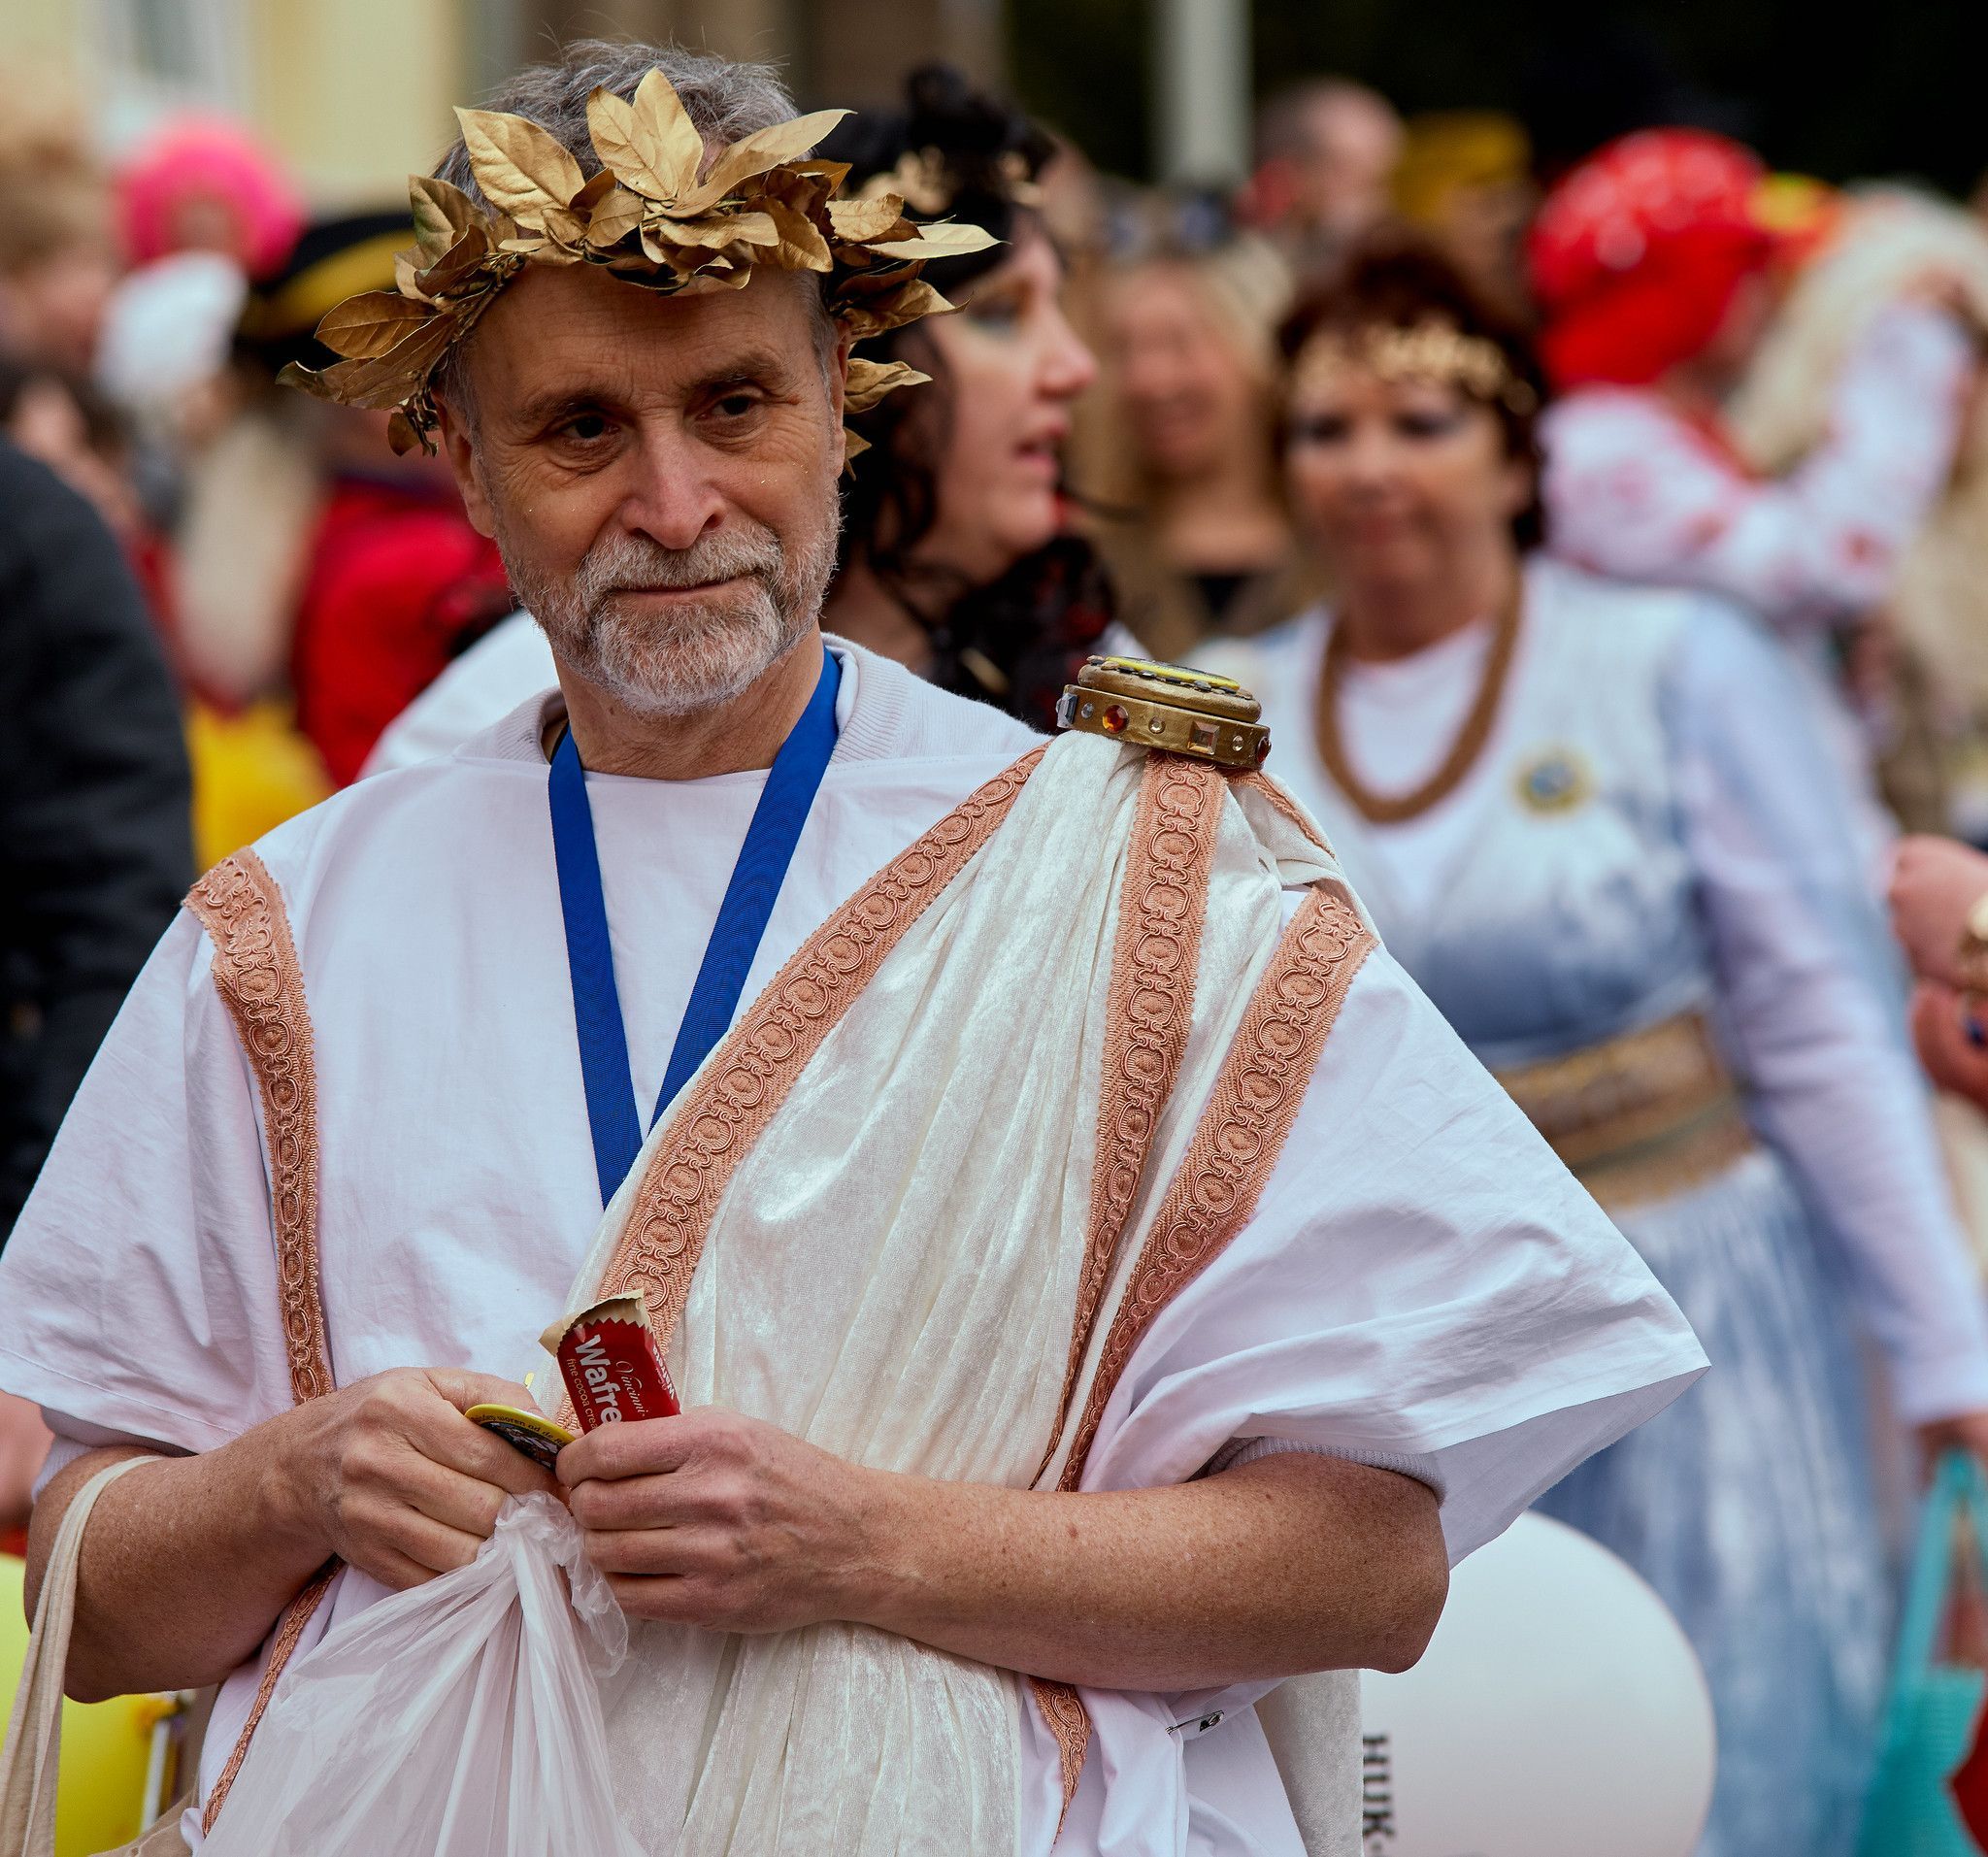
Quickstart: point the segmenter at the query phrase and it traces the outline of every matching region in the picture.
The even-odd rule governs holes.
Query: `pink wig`
[[[166,123],[139,147],[118,173],[116,184],[120,223],[128,255],[135,265],[149,262],[182,249],[176,221],[188,205],[219,205],[234,225],[231,253],[251,277],[264,277],[282,265],[302,229],[306,216],[302,200],[274,156],[241,126],[218,116],[182,116]]]

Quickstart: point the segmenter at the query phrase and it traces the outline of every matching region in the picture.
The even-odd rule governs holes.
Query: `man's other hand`
[[[557,1470],[591,1558],[630,1615],[733,1632],[773,1632],[861,1614],[855,1596],[874,1559],[869,1545],[876,1474],[843,1461],[770,1424],[716,1408],[701,1408],[675,1417],[600,1425],[561,1451]]]

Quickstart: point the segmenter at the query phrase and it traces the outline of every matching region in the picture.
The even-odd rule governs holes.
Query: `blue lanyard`
[[[774,761],[731,876],[677,1037],[649,1127],[653,1125],[728,1028],[837,739],[836,706],[840,678],[836,657],[824,648],[822,669],[812,698]],[[638,1156],[644,1136],[614,974],[599,861],[583,769],[569,727],[552,756],[549,779],[550,817],[586,1102],[603,1204],[607,1205]]]

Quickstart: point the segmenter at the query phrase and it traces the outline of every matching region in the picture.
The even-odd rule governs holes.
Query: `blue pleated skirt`
[[[1537,1506],[1595,1537],[1642,1573],[1674,1611],[1703,1660],[1717,1712],[1720,1770],[1701,1857],[1848,1857],[1855,1843],[1887,1671],[1893,1601],[1872,1480],[1865,1377],[1843,1308],[1807,1216],[1777,1159],[1759,1150],[1712,1180],[1673,1199],[1619,1213],[1616,1222],[1694,1325],[1712,1370],[1668,1410],[1580,1467]]]

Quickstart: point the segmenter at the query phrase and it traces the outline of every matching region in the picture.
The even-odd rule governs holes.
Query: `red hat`
[[[1689,128],[1637,132],[1608,145],[1569,173],[1546,197],[1528,238],[1528,259],[1533,288],[1543,315],[1541,354],[1557,387],[1594,382],[1646,384],[1703,350],[1712,341],[1741,281],[1772,258],[1776,240],[1759,214],[1765,168],[1749,150],[1726,138]]]

